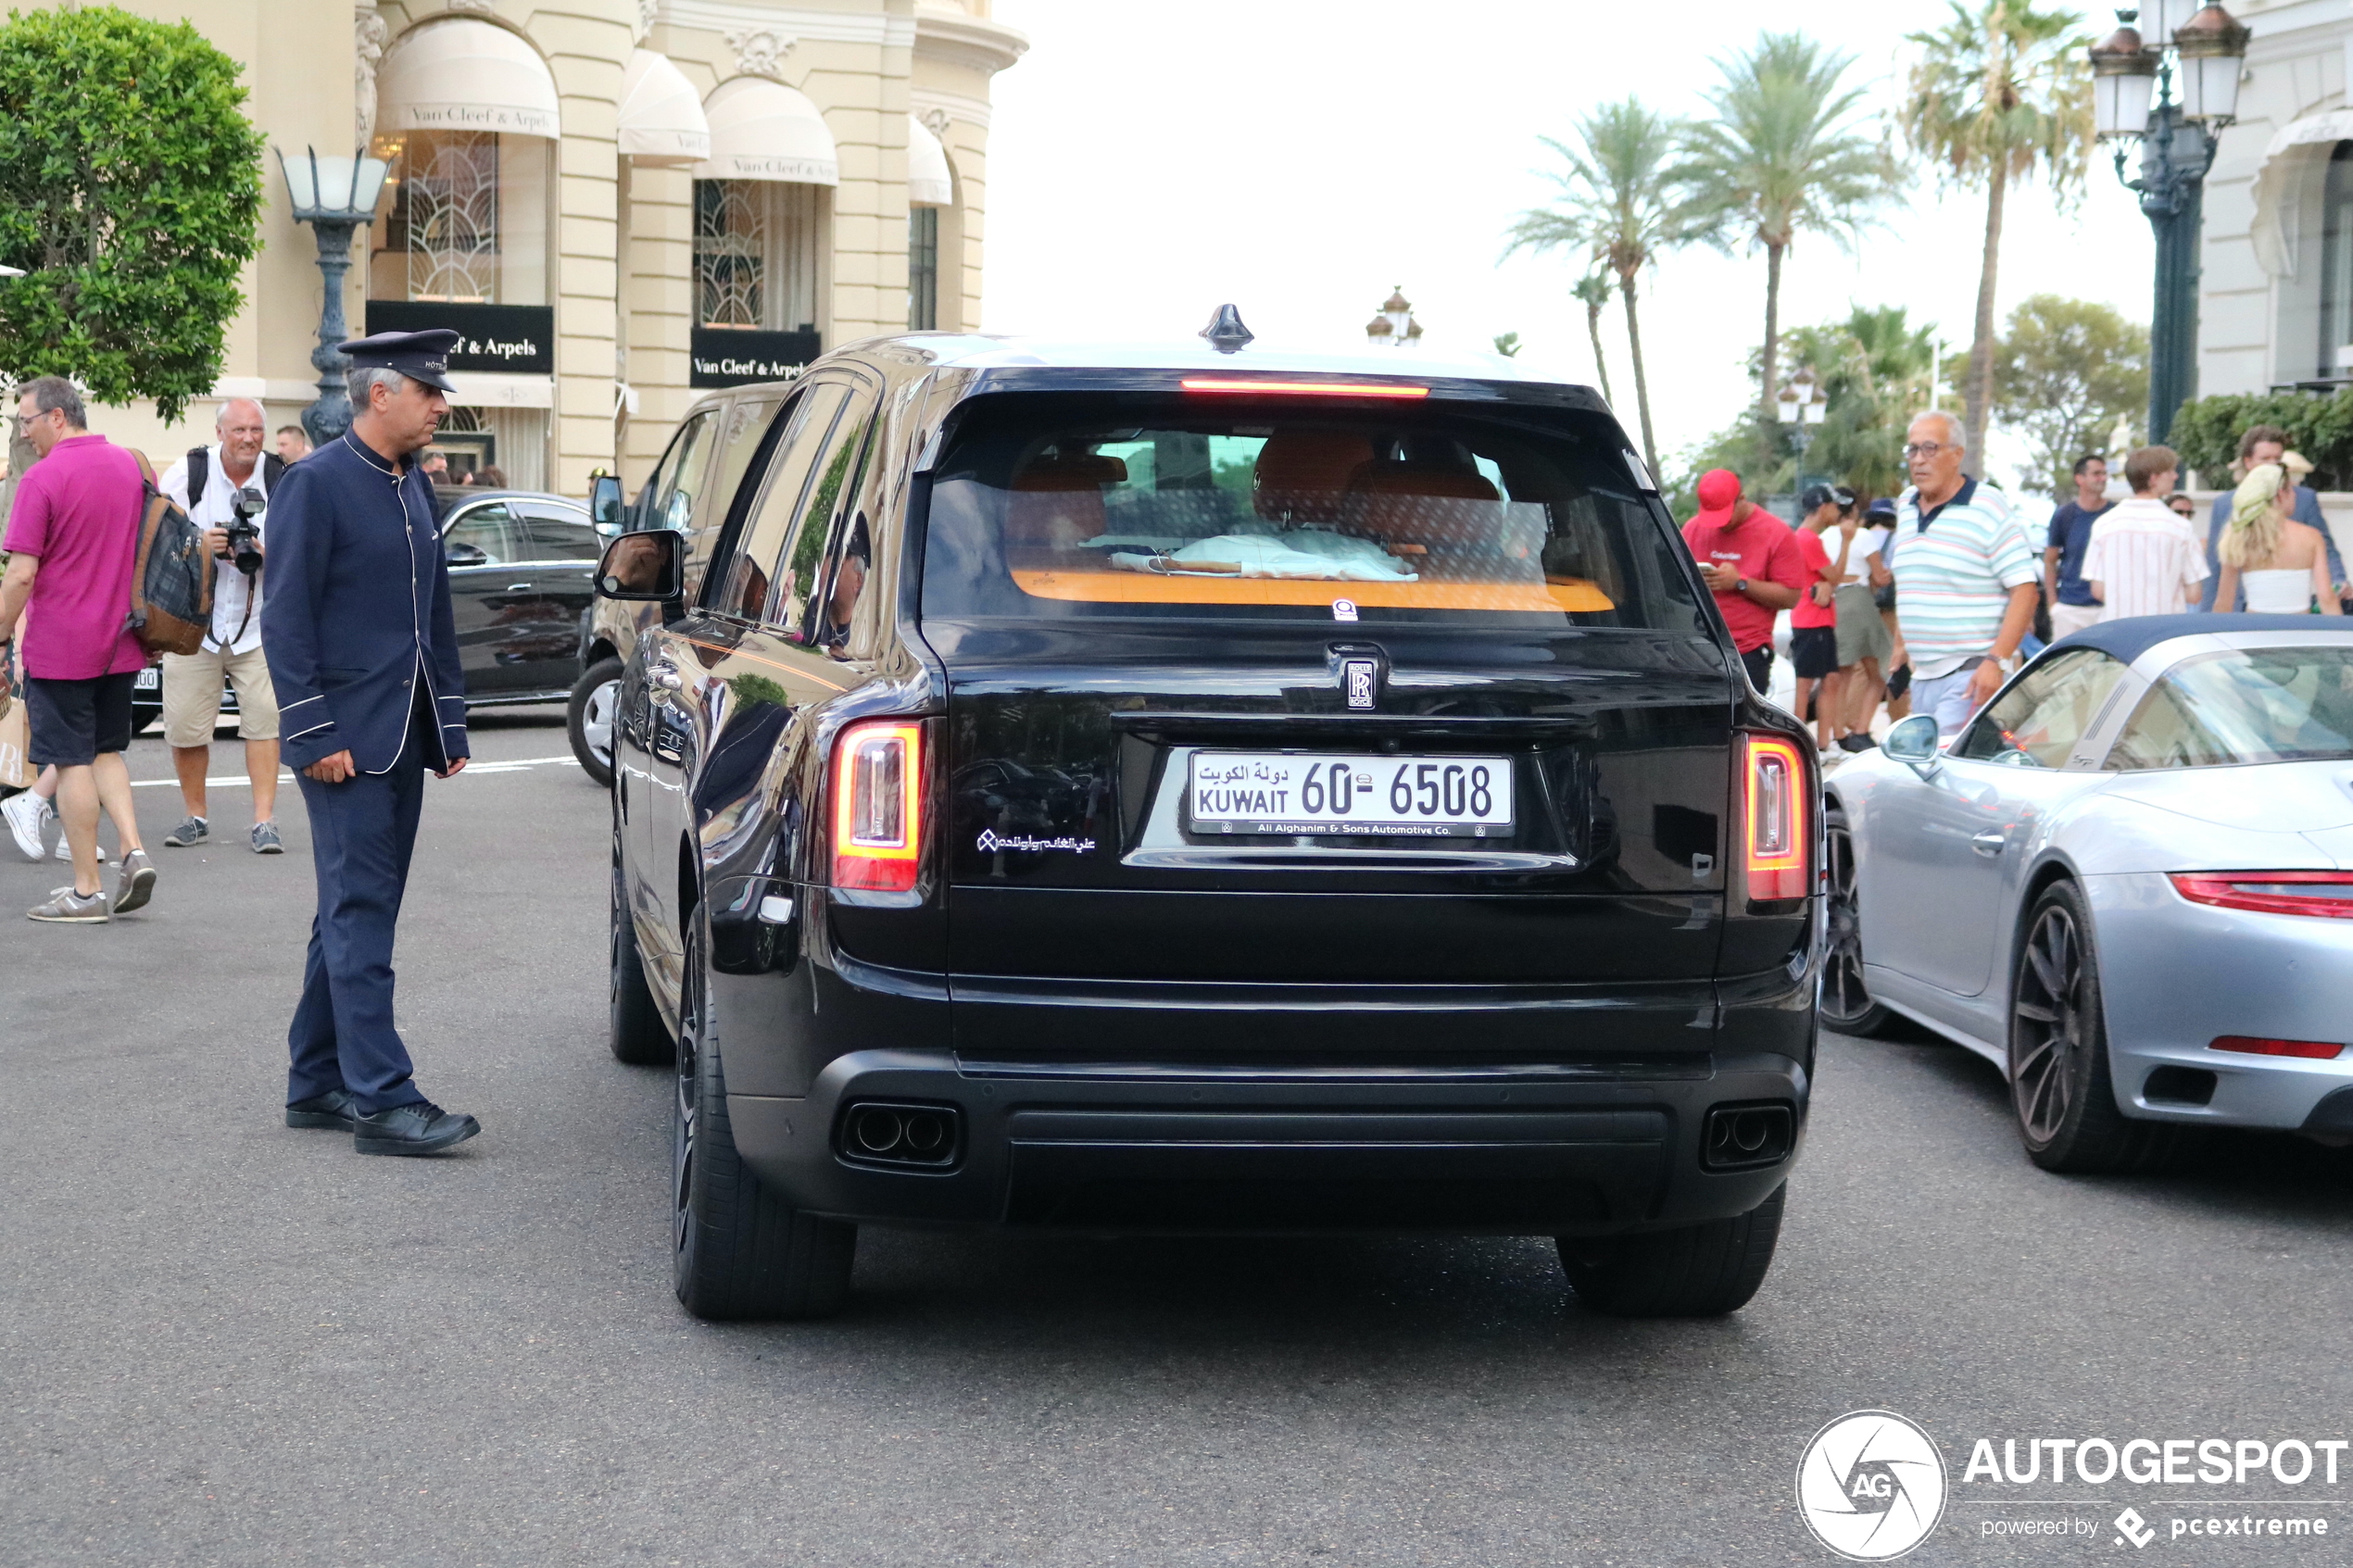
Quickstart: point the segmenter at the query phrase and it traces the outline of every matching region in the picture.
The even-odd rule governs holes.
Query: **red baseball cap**
[[[1721,528],[1729,523],[1742,493],[1742,482],[1737,474],[1727,469],[1718,468],[1705,472],[1698,482],[1695,489],[1700,508],[1693,521]]]

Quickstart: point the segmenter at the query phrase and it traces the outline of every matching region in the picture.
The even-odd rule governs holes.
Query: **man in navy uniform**
[[[475,1117],[444,1112],[414,1086],[410,1059],[394,1025],[392,949],[420,815],[424,770],[446,779],[464,768],[468,754],[462,677],[432,486],[412,458],[431,442],[447,408],[447,357],[458,332],[386,332],[346,343],[354,420],[348,432],[288,470],[271,500],[271,591],[262,609],[264,650],[281,705],[283,758],[296,770],[311,828],[319,897],[300,1000],[289,1034],[288,1126],[352,1131],[359,1153],[437,1154],[480,1132]]]

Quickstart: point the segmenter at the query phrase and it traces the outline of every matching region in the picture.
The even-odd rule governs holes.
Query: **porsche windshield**
[[[1205,407],[1171,397],[1033,395],[987,399],[974,408],[936,474],[925,548],[924,614],[1035,618],[1165,616],[1473,624],[1633,626],[1705,635],[1705,626],[1663,512],[1638,487],[1614,429],[1594,416],[1469,413],[1457,405],[1410,408]]]

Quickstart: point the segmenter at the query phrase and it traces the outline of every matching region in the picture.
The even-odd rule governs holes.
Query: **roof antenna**
[[[1220,353],[1230,354],[1238,352],[1253,340],[1255,335],[1244,324],[1235,305],[1228,303],[1218,307],[1208,324],[1198,335],[1206,340]]]

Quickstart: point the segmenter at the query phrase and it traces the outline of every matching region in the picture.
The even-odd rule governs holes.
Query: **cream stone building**
[[[991,77],[1019,60],[1027,40],[989,18],[989,0],[841,0],[830,6],[714,0],[133,0],[140,13],[190,21],[243,68],[250,115],[267,141],[260,254],[250,267],[216,395],[258,396],[275,426],[295,421],[317,393],[312,365],[323,287],[313,234],[292,220],[277,156],[373,154],[390,165],[375,220],[355,242],[345,305],[352,332],[443,324],[465,334],[452,370],[460,386],[444,443],[458,471],[495,465],[510,485],[580,494],[599,467],[641,479],[687,402],[703,387],[782,375],[817,352],[873,333],[977,326],[981,296]],[[210,403],[172,431],[144,408],[93,410],[96,428],[162,455],[208,435]]]

